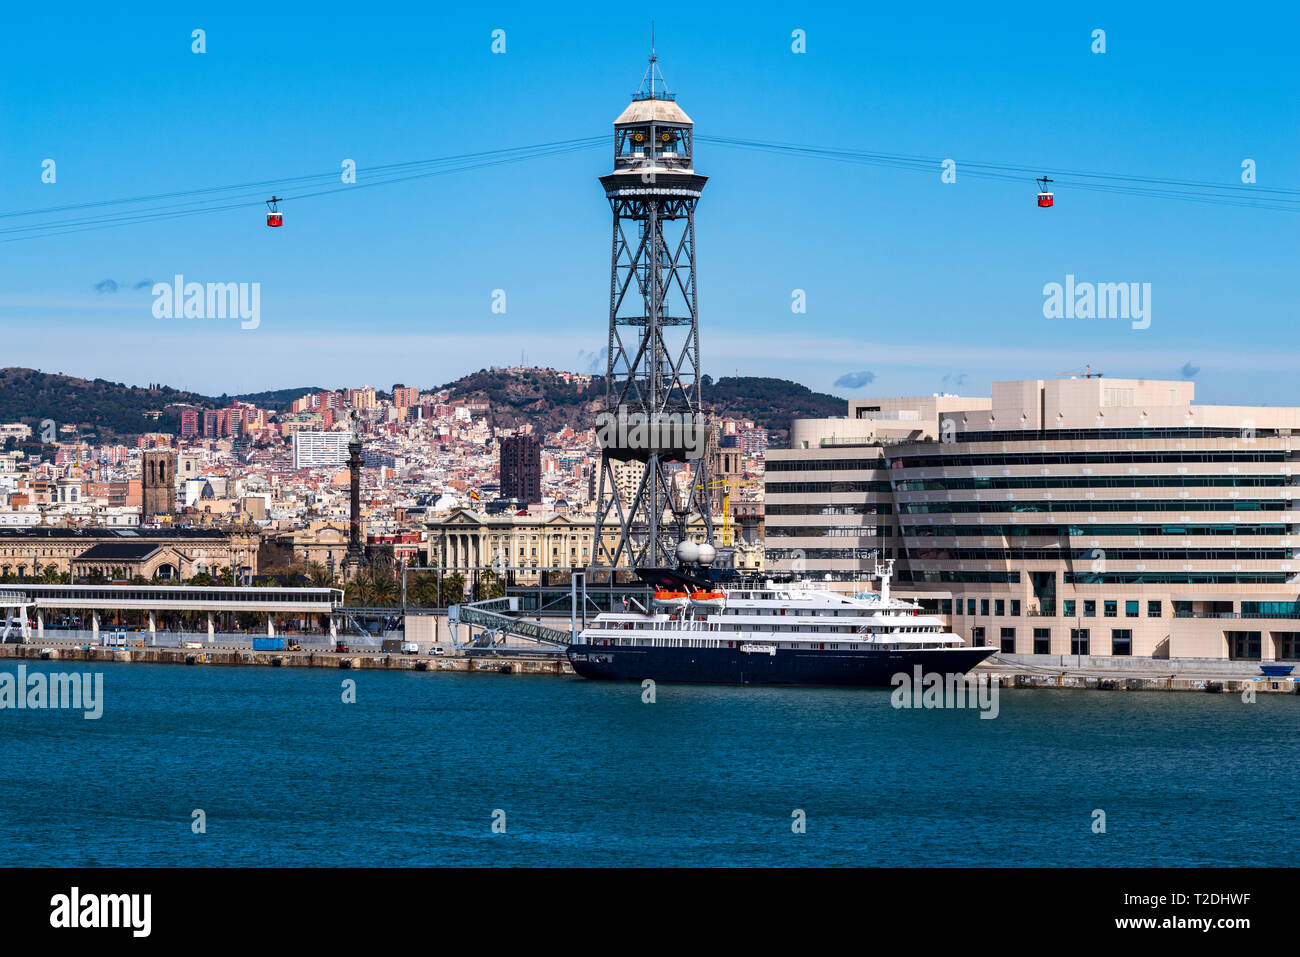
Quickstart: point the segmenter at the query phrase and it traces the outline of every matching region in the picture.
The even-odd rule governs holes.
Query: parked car
[[[429,653],[431,655],[435,655],[440,656],[445,654],[444,649],[440,646],[435,645],[430,648]]]
[[[350,650],[349,646],[343,642],[336,642],[335,652],[342,653],[349,652]]]

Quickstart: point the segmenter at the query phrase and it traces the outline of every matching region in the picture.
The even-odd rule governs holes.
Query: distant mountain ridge
[[[101,437],[119,436],[124,437],[150,432],[179,432],[180,408],[168,408],[173,402],[208,409],[226,407],[233,400],[255,402],[260,408],[285,409],[296,398],[320,388],[285,389],[235,396],[207,396],[158,384],[147,387],[129,386],[99,378],[89,379],[22,368],[0,368],[0,423],[22,422],[36,429],[42,419],[51,419],[61,426],[70,424]],[[162,412],[158,419],[147,416],[148,412]]]
[[[273,390],[237,395],[210,396],[157,384],[141,387],[19,368],[0,368],[0,423],[23,422],[36,430],[43,419],[51,419],[61,426],[70,424],[101,439],[133,436],[148,432],[179,433],[180,404],[208,410],[228,406],[232,400],[246,401],[271,411],[286,411],[298,397],[323,390],[320,386]],[[491,405],[494,424],[511,429],[531,421],[537,429],[552,432],[570,426],[579,430],[591,427],[606,398],[603,377],[584,377],[551,369],[517,368],[481,370],[444,385],[457,398],[485,398]],[[713,380],[705,375],[700,386],[706,410],[727,416],[752,419],[759,427],[776,432],[787,432],[791,418],[841,416],[846,413],[846,400],[779,378],[734,376]],[[156,419],[145,413],[162,413]]]
[[[507,369],[481,370],[442,386],[458,397],[481,397],[490,401],[496,426],[514,428],[529,420],[545,431],[556,431],[567,425],[581,430],[592,426],[605,401],[604,377],[593,377],[588,384],[566,382],[563,374],[555,369]],[[793,381],[768,377],[731,376],[713,380],[705,375],[700,386],[705,409],[720,415],[752,419],[759,427],[776,432],[787,432],[792,418],[844,416],[847,411],[847,399],[813,391]]]

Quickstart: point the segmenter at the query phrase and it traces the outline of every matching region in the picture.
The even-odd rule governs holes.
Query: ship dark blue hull
[[[707,649],[592,645],[569,645],[568,657],[576,673],[586,678],[612,680],[759,685],[889,686],[894,676],[902,672],[910,676],[918,664],[924,673],[954,674],[967,672],[994,652],[993,648],[968,648],[908,650],[820,650],[778,649],[775,654],[747,653],[734,648]]]

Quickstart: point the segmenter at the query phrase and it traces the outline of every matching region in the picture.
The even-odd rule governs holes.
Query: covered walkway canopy
[[[330,614],[343,604],[344,594],[341,589],[322,587],[251,587],[164,585],[68,585],[25,584],[6,586],[6,590],[24,594],[28,603],[38,609],[99,609],[161,611],[263,612],[272,614],[315,613]]]

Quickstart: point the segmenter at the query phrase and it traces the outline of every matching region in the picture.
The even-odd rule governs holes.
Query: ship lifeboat
[[[690,604],[691,599],[686,592],[666,590],[655,591],[652,601],[652,607],[658,610],[673,613],[680,611]]]
[[[702,590],[691,593],[690,602],[694,610],[701,612],[720,612],[725,608],[726,604],[725,594],[720,591],[709,591]]]

